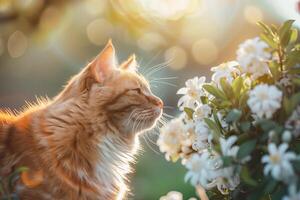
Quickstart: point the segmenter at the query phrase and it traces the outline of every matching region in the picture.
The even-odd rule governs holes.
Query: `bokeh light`
[[[137,43],[140,48],[147,51],[151,51],[163,46],[164,45],[166,45],[166,42],[162,35],[156,32],[147,32],[143,34],[142,34],[140,38],[138,38]]]
[[[211,63],[217,59],[218,55],[218,48],[214,42],[212,40],[208,39],[200,39],[193,44],[192,49],[192,53],[195,60],[200,64],[206,65]]]
[[[10,55],[12,58],[16,58],[22,56],[25,52],[28,46],[28,40],[25,34],[22,32],[18,30],[11,34],[8,40],[7,45],[8,51]]]
[[[178,46],[173,46],[166,50],[164,57],[166,62],[169,63],[169,67],[175,70],[177,70],[181,69],[185,67],[187,63],[187,55],[186,51],[182,48]]]
[[[91,43],[95,44],[96,45],[101,45],[105,44],[106,41],[107,43],[108,38],[110,38],[113,32],[113,27],[107,20],[103,19],[97,19],[89,23],[86,29],[87,36]]]

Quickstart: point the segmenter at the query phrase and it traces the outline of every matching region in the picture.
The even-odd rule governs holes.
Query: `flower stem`
[[[202,186],[198,185],[197,184],[196,189],[197,193],[199,196],[201,200],[209,200],[209,199],[206,193],[204,188]]]

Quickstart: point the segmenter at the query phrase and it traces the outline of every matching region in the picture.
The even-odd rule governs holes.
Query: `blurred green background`
[[[25,101],[34,101],[36,96],[45,96],[52,97],[59,92],[70,77],[75,74],[90,60],[99,53],[109,38],[113,39],[120,62],[124,60],[132,53],[136,53],[141,69],[144,73],[159,64],[165,67],[153,74],[151,78],[168,77],[178,77],[163,80],[153,85],[154,92],[163,99],[167,106],[165,112],[171,115],[176,115],[177,111],[176,105],[178,98],[175,94],[178,88],[182,86],[187,78],[209,74],[211,67],[223,62],[235,59],[235,50],[240,42],[248,38],[256,36],[259,32],[256,21],[278,24],[287,19],[296,19],[296,26],[300,27],[300,4],[298,0],[131,0],[13,0],[0,0],[0,108],[20,109]],[[194,188],[183,181],[185,170],[179,163],[174,164],[166,161],[155,144],[158,132],[154,132],[141,138],[143,148],[138,156],[135,172],[132,175],[130,199],[141,200],[154,200],[172,190],[177,190],[183,193],[185,198],[195,196]]]

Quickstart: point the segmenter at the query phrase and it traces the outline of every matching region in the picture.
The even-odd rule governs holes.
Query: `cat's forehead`
[[[121,71],[116,78],[114,82],[115,82],[114,84],[121,86],[119,87],[128,88],[145,87],[149,87],[149,84],[147,80],[141,75],[137,73],[127,72],[123,72]]]

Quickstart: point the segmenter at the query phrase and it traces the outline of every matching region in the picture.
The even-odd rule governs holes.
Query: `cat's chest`
[[[125,179],[127,174],[131,171],[130,164],[134,159],[135,149],[138,144],[134,143],[128,144],[123,139],[118,137],[114,135],[108,135],[97,145],[99,154],[99,159],[96,165],[96,176],[105,186],[109,187],[113,185],[119,185],[123,184],[123,180]],[[131,141],[134,142],[136,141]]]

